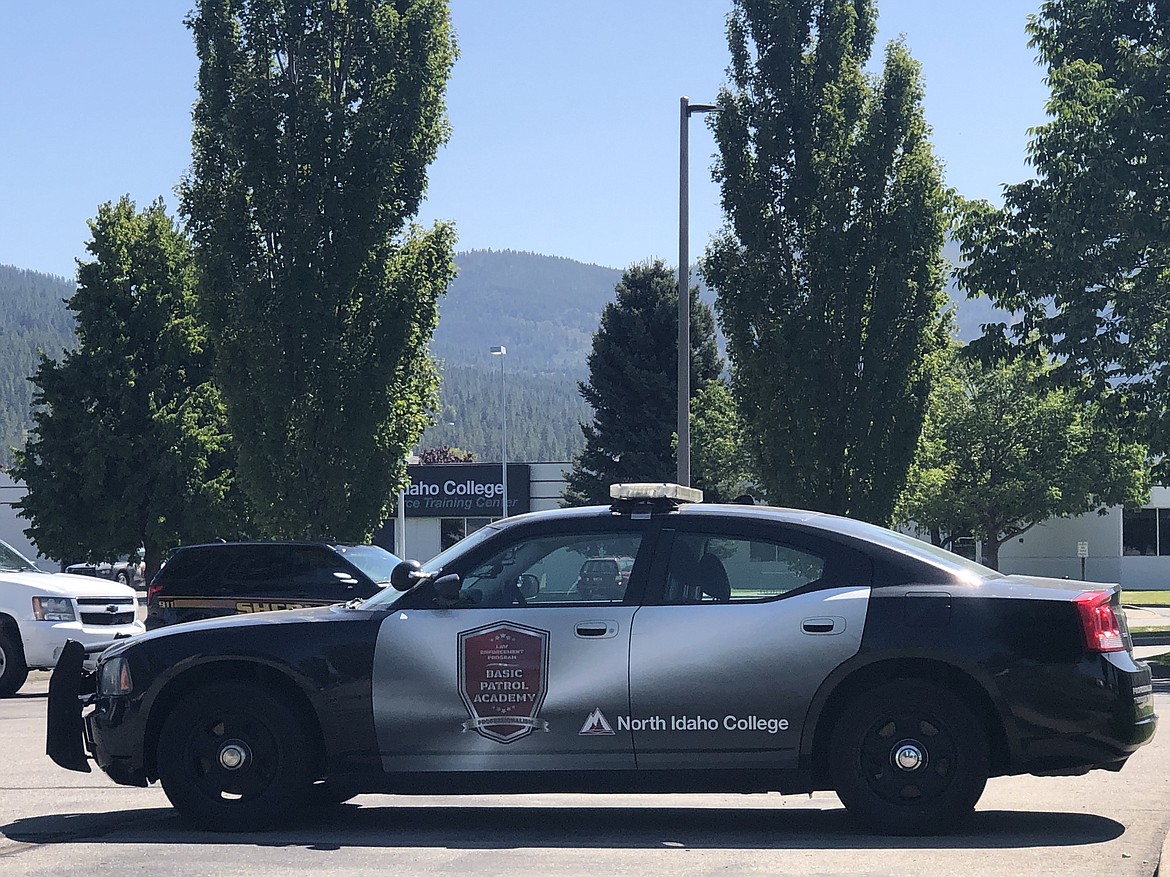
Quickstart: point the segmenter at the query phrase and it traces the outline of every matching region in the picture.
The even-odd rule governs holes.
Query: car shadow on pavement
[[[202,844],[295,847],[324,850],[358,847],[395,848],[510,849],[534,847],[617,849],[689,848],[694,849],[1002,849],[1100,844],[1121,837],[1126,827],[1110,818],[1080,812],[977,811],[959,833],[930,837],[891,837],[867,833],[854,825],[842,809],[624,807],[380,806],[381,796],[363,796],[363,805],[350,804],[304,813],[283,829],[271,832],[217,833],[197,830],[168,808],[21,818],[0,829],[10,841],[39,844],[72,843]]]

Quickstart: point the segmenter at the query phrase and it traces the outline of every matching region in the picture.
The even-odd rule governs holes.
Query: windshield
[[[335,546],[335,550],[339,553],[376,583],[382,585],[389,583],[392,570],[401,561],[398,557],[378,546],[368,545],[359,546]]]
[[[479,529],[421,565],[422,572],[429,574],[437,573],[454,558],[473,549],[487,539],[499,532],[497,527],[490,525]],[[383,609],[391,605],[404,593],[388,587],[360,605],[362,609]]]
[[[0,571],[33,572],[42,572],[34,564],[6,543],[0,541]]]

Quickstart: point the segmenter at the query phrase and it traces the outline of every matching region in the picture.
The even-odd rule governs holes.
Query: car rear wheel
[[[870,689],[848,704],[833,730],[829,751],[834,788],[850,814],[871,828],[895,835],[935,834],[952,829],[971,812],[982,793],[989,773],[989,749],[986,730],[965,704],[948,690],[927,681],[899,680]]]
[[[158,768],[163,788],[171,803],[183,814],[202,826],[218,830],[235,831],[265,829],[276,825],[304,801],[304,788],[309,784],[307,738],[301,719],[268,691],[254,686],[226,683],[207,686],[186,696],[164,721],[158,748]]]
[[[11,697],[22,687],[27,678],[29,670],[25,662],[22,645],[19,638],[7,630],[0,629],[0,697]]]
[[[116,573],[115,578],[118,583],[125,585],[130,585],[130,580],[129,573],[124,571],[120,571]]]

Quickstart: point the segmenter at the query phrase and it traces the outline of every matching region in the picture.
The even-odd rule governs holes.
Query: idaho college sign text
[[[411,482],[405,492],[405,514],[410,517],[500,517],[502,513],[502,499],[501,466],[491,464],[453,464],[408,465],[408,474]],[[508,464],[508,516],[529,511],[529,466],[525,464]]]

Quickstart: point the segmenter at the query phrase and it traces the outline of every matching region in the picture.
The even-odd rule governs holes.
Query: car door
[[[724,523],[714,518],[696,522],[682,521],[663,534],[663,551],[655,565],[653,592],[635,619],[631,642],[631,706],[629,718],[638,768],[783,768],[796,766],[804,719],[813,696],[830,672],[859,651],[873,570],[867,558],[847,547],[756,523]]]
[[[506,531],[462,563],[443,569],[463,576],[459,600],[391,611],[380,627],[376,646],[373,688],[375,721],[383,765],[387,771],[436,771],[633,769],[632,734],[617,729],[612,718],[629,711],[628,672],[630,634],[637,603],[635,592],[639,569],[648,566],[649,546],[644,534],[650,522],[618,518],[554,531],[523,531],[511,539]],[[584,593],[578,586],[583,568],[594,557],[637,557],[625,593]]]

